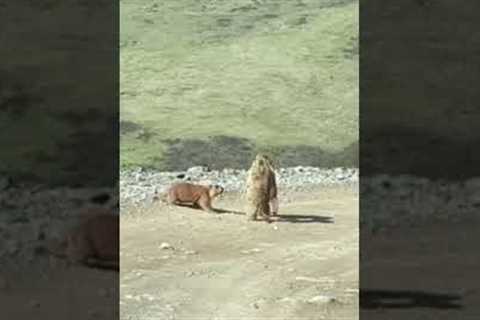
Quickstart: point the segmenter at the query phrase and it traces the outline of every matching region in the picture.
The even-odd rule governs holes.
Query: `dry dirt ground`
[[[78,266],[67,268],[62,264],[56,267],[49,267],[42,270],[37,266],[32,266],[27,269],[6,272],[1,268],[0,273],[0,307],[5,319],[25,320],[29,319],[44,320],[60,320],[64,319],[81,320],[89,320],[100,319],[105,320],[118,319],[119,315],[118,300],[118,272],[96,270]]]
[[[368,319],[390,319],[394,320],[413,319],[451,320],[456,319],[480,319],[480,285],[479,274],[480,258],[478,253],[480,218],[472,218],[457,222],[432,222],[425,226],[389,229],[375,235],[361,233],[361,265],[362,306],[361,317]]]
[[[243,202],[238,194],[227,194],[213,204],[216,208],[237,212],[214,214],[184,207],[170,207],[160,202],[148,208],[142,209],[122,208],[121,229],[120,318],[124,320],[195,319],[358,319],[358,192],[352,188],[320,188],[307,192],[299,192],[282,197],[279,218],[269,225],[263,222],[248,222],[242,213]]]

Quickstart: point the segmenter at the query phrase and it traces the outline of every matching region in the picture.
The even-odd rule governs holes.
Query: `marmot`
[[[269,221],[269,215],[278,215],[278,194],[273,163],[266,155],[258,154],[253,162],[251,167],[248,172],[246,184],[246,196],[247,200],[246,215],[249,220],[256,220],[260,214],[268,223]]]
[[[213,199],[220,195],[224,192],[224,188],[219,185],[208,185],[210,186],[197,185],[189,183],[177,183],[170,187],[167,192],[167,203],[174,205],[178,205],[187,204],[197,206],[206,211],[211,212],[215,211],[212,207],[212,203]]]
[[[119,215],[110,212],[91,210],[94,212],[89,212],[79,224],[76,228],[68,232],[64,240],[55,248],[50,248],[50,252],[55,256],[66,258],[70,262],[83,264],[92,267],[119,270]]]

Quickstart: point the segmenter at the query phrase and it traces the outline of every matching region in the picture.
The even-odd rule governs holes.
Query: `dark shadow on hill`
[[[252,142],[246,139],[227,136],[214,136],[207,140],[189,139],[164,140],[168,147],[164,155],[164,159],[160,169],[167,171],[182,171],[194,166],[203,165],[207,166],[213,170],[220,170],[225,168],[248,169],[257,152],[265,152],[273,156],[278,164],[283,167],[300,166],[333,167],[358,167],[358,143],[355,142],[348,146],[338,153],[329,153],[318,147],[306,146],[301,145],[297,146],[275,147],[263,149],[259,148]]]
[[[275,221],[278,222],[300,223],[334,223],[334,222],[333,218],[329,216],[307,215],[290,215],[281,214],[277,215]]]
[[[446,133],[441,135],[404,126],[390,127],[388,128],[378,128],[369,132],[365,130],[361,133],[361,151],[362,155],[360,164],[362,175],[385,174],[395,175],[400,174],[407,174],[425,177],[433,179],[458,180],[480,175],[480,147],[480,138],[478,133],[472,133],[477,136],[456,139],[451,137]]]
[[[119,122],[119,128],[120,138],[121,138],[126,135],[130,135],[134,137],[136,139],[146,142],[150,141],[152,138],[157,136],[157,134],[148,128],[140,124],[136,123],[132,121],[127,121],[123,120]]]
[[[32,83],[27,80],[20,80],[19,76],[4,70],[0,70],[0,112],[8,115],[13,121],[25,115],[28,110],[33,106],[43,102],[42,98],[32,91]]]
[[[100,130],[96,131],[79,129],[76,133],[72,134],[69,140],[57,144],[63,165],[62,172],[69,179],[71,184],[79,186],[92,185],[115,185],[118,175],[119,166],[118,153],[118,124],[115,117],[102,116],[90,120]],[[105,159],[112,159],[106,162]],[[112,122],[114,124],[112,131]]]
[[[163,141],[168,144],[168,149],[164,156],[164,170],[169,171],[181,171],[193,166],[204,165],[209,167],[214,170],[222,169],[227,167],[232,168],[246,168],[247,163],[254,157],[254,146],[246,139],[224,136],[215,136],[208,140],[188,139],[183,140],[179,139],[169,140]]]
[[[0,113],[2,120],[11,123],[9,132],[3,132],[5,138],[11,141],[5,147],[9,151],[0,157],[0,175],[8,175],[20,184],[39,183],[51,186],[60,185],[72,186],[89,185],[94,186],[107,185],[112,186],[118,178],[118,113],[113,104],[116,84],[113,78],[115,69],[108,73],[108,66],[112,67],[116,65],[110,54],[101,53],[98,59],[108,59],[108,65],[94,58],[101,69],[97,73],[102,77],[93,82],[85,81],[84,77],[91,77],[95,69],[91,64],[88,76],[78,71],[83,66],[75,63],[53,60],[47,65],[41,65],[29,58],[22,62],[22,53],[17,58],[14,50],[10,50],[13,56],[4,57],[13,62],[0,67]],[[53,37],[51,45],[76,54],[71,58],[76,60],[80,55],[76,44],[91,43],[91,39],[82,32],[69,32],[68,27],[59,38]],[[69,74],[68,80],[57,82],[58,78],[51,76],[55,74]],[[11,41],[14,48],[18,47],[23,53],[24,42]],[[99,83],[105,84],[104,89],[97,89]],[[30,47],[37,47],[36,43],[30,43]],[[89,41],[80,42],[82,37]],[[19,38],[12,34],[12,40]],[[74,47],[62,47],[67,44]],[[45,41],[41,36],[39,41]]]
[[[117,130],[112,130],[112,123],[117,123],[115,118],[102,116],[95,118],[91,118],[87,129],[80,127],[76,128],[76,131],[65,137],[55,137],[54,141],[56,149],[48,152],[43,150],[33,150],[29,153],[30,165],[26,167],[20,167],[13,163],[6,163],[10,168],[7,173],[13,180],[28,184],[42,183],[51,186],[67,186],[74,187],[97,186],[114,186],[118,178],[119,163],[118,156],[118,145]],[[98,130],[89,130],[93,127]]]
[[[418,291],[412,291],[406,290],[402,291],[386,290],[360,290],[360,309],[376,309],[380,308],[387,309],[429,308],[438,309],[460,309],[463,307],[458,302],[462,297],[458,295],[434,293]]]

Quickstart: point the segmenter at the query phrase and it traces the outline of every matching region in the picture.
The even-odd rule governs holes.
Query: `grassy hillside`
[[[361,69],[362,95],[361,129],[362,135],[362,172],[366,174],[379,173],[411,173],[432,178],[457,179],[480,175],[480,133],[479,129],[480,113],[477,106],[480,56],[477,52],[480,36],[477,26],[478,18],[474,13],[478,11],[478,2],[473,2],[460,6],[447,0],[391,2],[380,0],[372,0],[362,9],[362,64]],[[453,28],[457,21],[462,21],[462,28]]]
[[[20,0],[2,3],[0,10],[3,14],[0,23],[2,42],[0,53],[3,63],[0,67],[0,178],[4,174],[12,176],[16,180],[37,180],[50,184],[89,184],[110,185],[114,183],[118,172],[118,148],[115,128],[118,124],[115,105],[111,102],[116,94],[115,74],[119,62],[112,57],[112,49],[117,41],[111,36],[114,27],[111,23],[113,10],[108,2],[76,2],[52,0],[38,2],[34,1]]]
[[[121,4],[121,124],[121,166],[126,167],[138,165],[163,169],[182,169],[187,166],[204,163],[216,167],[228,166],[241,167],[247,165],[249,159],[256,150],[272,151],[284,165],[353,165],[357,163],[358,116],[358,2],[346,0],[237,0],[221,1],[207,0],[143,1],[123,0]]]

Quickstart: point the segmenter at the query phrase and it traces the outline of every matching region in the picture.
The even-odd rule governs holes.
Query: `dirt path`
[[[120,304],[121,319],[301,319],[358,319],[358,196],[351,189],[329,189],[293,195],[281,204],[280,218],[273,224],[247,222],[244,215],[236,214],[210,214],[187,208],[171,208],[162,204],[143,210],[131,211],[121,217],[121,281]],[[242,202],[237,195],[229,194],[215,204],[218,208],[242,211]],[[162,248],[162,243],[168,243],[173,248]],[[322,301],[329,297],[336,299],[328,302]]]
[[[373,319],[433,319],[437,320],[470,319],[480,319],[480,288],[478,278],[480,260],[478,251],[480,219],[476,218],[467,219],[456,222],[432,222],[427,225],[387,229],[378,234],[362,234],[362,261],[361,265],[362,301],[364,305],[361,312],[362,318]]]

